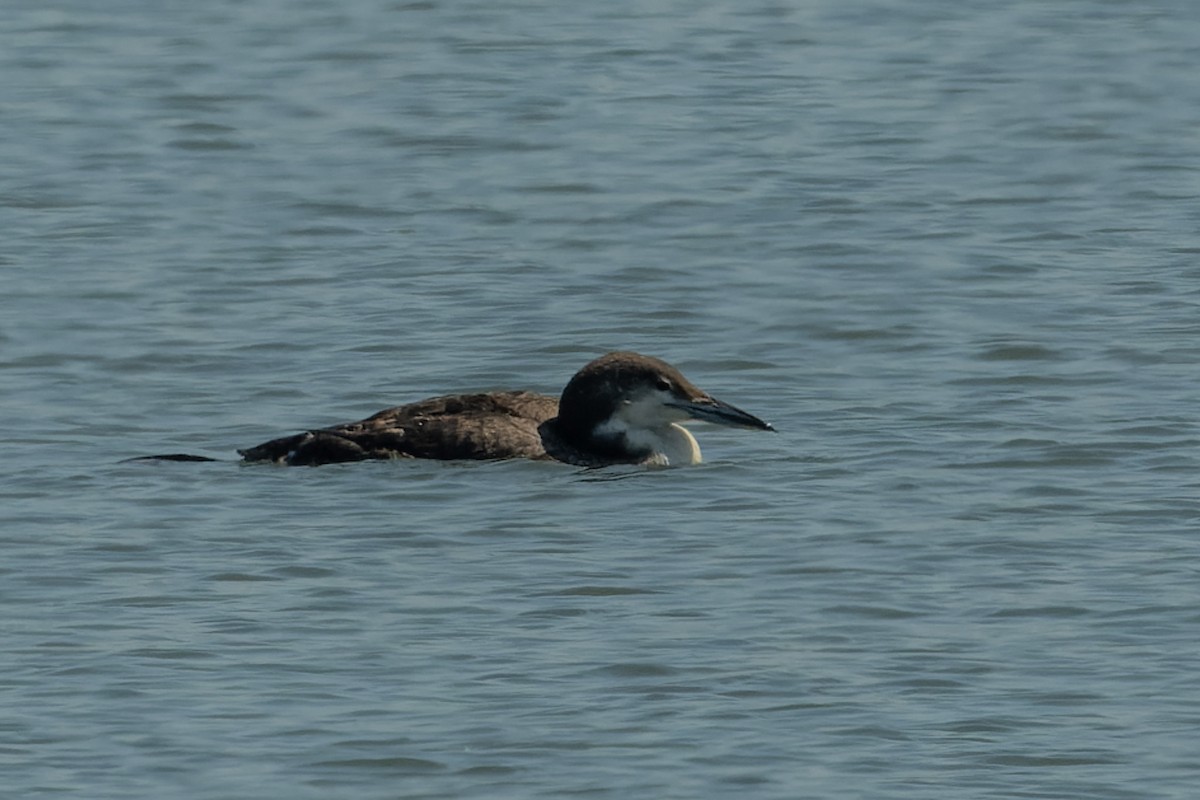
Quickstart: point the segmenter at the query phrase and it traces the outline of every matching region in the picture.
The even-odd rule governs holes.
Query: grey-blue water
[[[172,2],[7,0],[0,9],[0,414],[0,794],[7,798],[779,798],[1194,798],[1200,779],[1200,12],[1193,2],[1106,0],[570,3],[347,0]],[[376,462],[317,468],[119,462],[165,449],[234,458],[233,448],[434,394],[496,387],[555,391],[590,357],[620,347],[669,359],[707,391],[774,422],[780,434],[696,427],[707,463],[693,469],[589,471],[543,463]]]

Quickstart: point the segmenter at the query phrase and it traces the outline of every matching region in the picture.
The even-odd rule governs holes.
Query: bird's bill
[[[686,412],[691,418],[720,425],[774,431],[773,426],[757,417],[728,404],[710,397],[706,397],[698,400],[673,402],[669,404]]]

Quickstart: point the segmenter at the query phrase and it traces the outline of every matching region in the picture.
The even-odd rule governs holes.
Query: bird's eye
[[[661,391],[670,391],[672,387],[671,382],[667,379],[663,377],[659,377],[656,382],[656,388]]]

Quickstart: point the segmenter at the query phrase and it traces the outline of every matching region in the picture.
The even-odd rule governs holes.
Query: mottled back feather
[[[486,394],[442,396],[384,410],[363,420],[272,440],[252,448],[239,451],[247,461],[272,461],[294,465],[306,465],[387,458],[479,459],[525,458],[550,459],[538,428],[557,414],[558,401],[554,398],[530,392],[498,392]]]

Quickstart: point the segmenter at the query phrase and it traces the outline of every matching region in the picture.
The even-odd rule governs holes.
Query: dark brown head
[[[556,423],[563,437],[582,447],[622,451],[633,458],[657,452],[656,441],[677,436],[678,422],[693,419],[729,426],[774,430],[769,424],[754,416],[713,398],[688,381],[677,369],[659,359],[630,352],[612,352],[595,359],[575,374],[562,393]],[[697,446],[694,460],[700,460]]]

